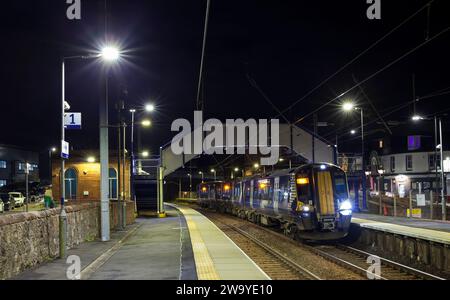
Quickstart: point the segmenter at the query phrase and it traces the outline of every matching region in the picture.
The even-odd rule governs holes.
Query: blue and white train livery
[[[350,201],[346,174],[341,168],[330,164],[309,164],[293,169],[277,171],[265,176],[256,176],[230,182],[212,182],[200,184],[198,188],[199,202],[201,206],[232,214],[264,226],[280,226],[286,234],[294,238],[312,240],[333,240],[345,237],[348,233],[352,215],[352,206]]]

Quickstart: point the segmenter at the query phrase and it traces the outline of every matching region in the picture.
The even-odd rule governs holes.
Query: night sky
[[[303,96],[322,81],[429,1],[415,0],[382,1],[382,20],[367,20],[365,0],[332,1],[310,1],[212,0],[205,68],[204,96],[206,117],[225,118],[272,118],[278,114],[249,83],[247,75],[251,76],[281,111]],[[74,21],[66,19],[66,0],[52,0],[28,1],[2,1],[0,24],[2,40],[0,51],[2,59],[0,74],[1,93],[0,124],[0,143],[18,145],[42,151],[60,143],[60,57],[95,52],[104,44],[104,1],[82,0],[82,20]],[[151,117],[155,126],[143,132],[143,146],[154,151],[171,139],[170,124],[176,117],[192,118],[196,97],[206,0],[109,0],[108,5],[108,39],[123,48],[124,57],[117,66],[112,67],[110,75],[110,122],[116,122],[115,103],[122,97],[129,108],[151,101],[158,107]],[[362,87],[381,115],[413,99],[412,74],[416,77],[416,96],[425,96],[450,87],[450,32],[447,32],[366,83]],[[306,115],[354,85],[352,74],[359,80],[363,80],[424,41],[427,27],[426,9],[306,99],[285,114],[292,122]],[[83,112],[83,131],[69,131],[67,139],[75,149],[98,148],[98,103],[102,93],[104,67],[101,61],[83,61],[67,63],[67,98],[73,110]],[[359,122],[358,115],[343,115],[336,102],[317,113],[319,120],[334,123],[334,127],[319,130],[321,135],[334,140],[336,133],[348,149],[352,147],[352,138],[346,133]],[[430,122],[412,126],[409,122],[413,108],[410,104],[385,119],[397,122],[393,134],[431,130]],[[375,111],[356,88],[342,99],[352,99],[365,108],[369,138],[384,135],[383,126],[377,123]],[[445,5],[447,0],[432,3],[429,37],[450,26],[450,10]],[[449,94],[419,102],[416,108],[423,116],[450,110]],[[310,116],[299,125],[311,128],[312,120]],[[129,92],[124,99],[124,89]],[[115,143],[112,132],[111,145]]]

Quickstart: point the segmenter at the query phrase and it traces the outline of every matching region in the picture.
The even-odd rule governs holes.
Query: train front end
[[[295,175],[295,180],[297,197],[297,201],[293,208],[296,212],[298,218],[299,234],[301,238],[309,238],[317,240],[332,240],[345,237],[348,233],[351,222],[352,214],[352,204],[349,199],[349,195],[347,177],[344,171],[340,168],[334,165],[328,164],[311,164],[298,169]]]

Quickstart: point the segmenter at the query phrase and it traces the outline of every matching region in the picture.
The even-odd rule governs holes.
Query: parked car
[[[7,193],[0,193],[0,201],[3,205],[4,212],[5,211],[9,211],[13,210],[15,206],[15,202],[13,198]]]
[[[15,207],[20,207],[24,205],[25,203],[25,198],[22,193],[18,192],[10,192],[9,195],[14,201],[15,205]]]

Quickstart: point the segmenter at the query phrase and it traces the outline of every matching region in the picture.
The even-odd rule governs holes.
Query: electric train
[[[320,164],[310,164],[287,170],[276,171],[266,176],[256,176],[228,182],[215,182],[203,183],[198,186],[199,203],[202,207],[214,209],[218,211],[235,215],[263,226],[280,227],[286,235],[296,239],[313,240],[335,240],[345,237],[348,233],[352,216],[352,205],[349,199],[349,193],[346,173],[340,167],[330,164],[324,163]]]

